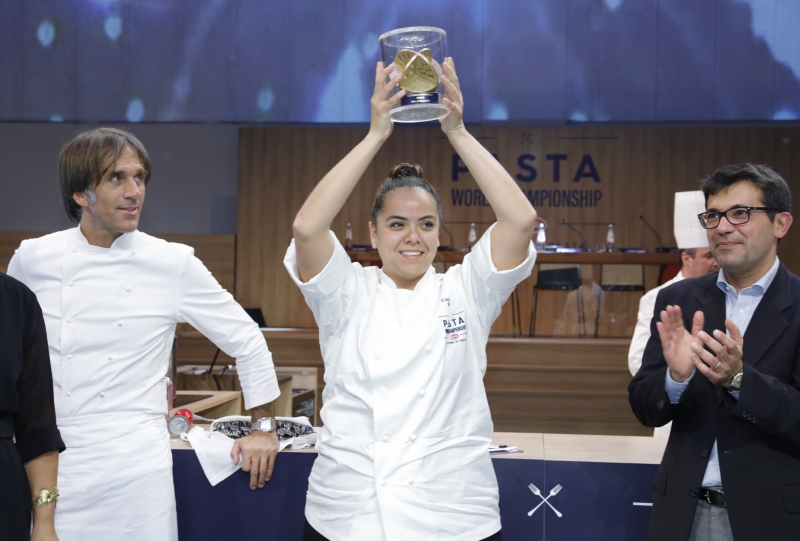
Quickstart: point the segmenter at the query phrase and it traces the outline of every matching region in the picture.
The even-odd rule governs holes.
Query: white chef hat
[[[676,192],[674,202],[674,235],[679,249],[687,249],[708,247],[707,231],[701,227],[697,214],[705,212],[705,199],[702,191]]]

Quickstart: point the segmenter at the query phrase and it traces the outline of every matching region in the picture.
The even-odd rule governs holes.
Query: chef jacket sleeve
[[[190,254],[185,264],[179,287],[178,308],[178,320],[188,322],[206,336],[225,353],[236,359],[236,365],[245,400],[245,408],[250,409],[275,400],[280,394],[271,353],[262,334],[257,325],[234,299],[230,293],[224,290],[199,259]]]
[[[630,372],[634,377],[641,366],[645,347],[650,337],[650,326],[653,315],[656,294],[652,290],[640,298],[637,320],[628,355],[628,363]]]
[[[463,266],[463,277],[469,300],[481,318],[483,327],[488,330],[495,319],[499,316],[502,306],[519,283],[530,276],[536,257],[536,252],[532,242],[530,242],[525,260],[515,268],[501,271],[496,268],[491,258],[491,232],[497,223],[491,225],[465,258]]]
[[[332,334],[344,319],[348,309],[352,302],[356,279],[356,267],[332,231],[330,233],[334,241],[334,250],[331,258],[321,272],[306,283],[301,280],[297,264],[295,243],[293,239],[284,258],[284,264],[292,279],[300,289],[313,313],[320,330],[320,338],[324,341],[325,336]]]

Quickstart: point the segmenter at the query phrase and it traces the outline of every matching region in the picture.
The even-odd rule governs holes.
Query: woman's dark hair
[[[373,225],[377,225],[377,217],[383,210],[386,197],[394,191],[400,188],[408,187],[421,189],[431,195],[435,201],[440,225],[442,221],[442,212],[440,199],[435,188],[422,178],[423,171],[421,166],[404,163],[400,163],[392,168],[388,177],[381,184],[376,193],[372,208],[371,217],[371,221]]]
[[[74,194],[93,190],[100,180],[114,165],[126,148],[130,148],[137,154],[145,173],[145,185],[149,180],[151,173],[151,163],[143,145],[134,135],[124,130],[112,128],[98,128],[80,133],[65,144],[58,158],[58,178],[62,196],[62,201],[67,215],[72,222],[80,223],[82,208],[73,198]]]
[[[707,204],[709,196],[714,195],[737,183],[744,181],[752,182],[760,189],[763,206],[775,209],[779,212],[792,212],[791,193],[787,184],[783,178],[768,166],[748,163],[739,164],[727,165],[714,171],[710,176],[701,181],[701,187]],[[774,220],[777,211],[768,211],[770,221]]]

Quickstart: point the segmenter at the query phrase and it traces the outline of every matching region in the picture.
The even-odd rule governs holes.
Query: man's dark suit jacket
[[[754,314],[743,337],[744,376],[738,402],[721,386],[713,384],[698,370],[677,404],[671,404],[665,389],[666,365],[655,323],[661,319],[654,316],[641,368],[629,386],[629,399],[633,412],[644,425],[655,428],[673,420],[670,438],[654,482],[654,502],[649,529],[648,540],[688,540],[697,504],[697,496],[713,444],[717,440],[721,474],[733,536],[737,541],[758,540],[800,540],[800,279],[781,265]],[[697,309],[705,313],[704,330],[710,335],[716,329],[725,332],[725,296],[717,285],[718,274],[714,273],[700,278],[683,280],[660,291],[655,304],[655,315],[670,305],[681,306],[685,327],[691,330],[691,320]]]

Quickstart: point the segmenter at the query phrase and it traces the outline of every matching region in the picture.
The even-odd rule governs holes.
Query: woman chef
[[[324,422],[310,479],[306,508],[305,540],[500,540],[498,486],[488,450],[493,428],[482,379],[486,368],[485,348],[491,325],[516,285],[530,274],[536,256],[531,241],[537,214],[503,167],[466,131],[462,119],[463,101],[452,59],[446,59],[441,79],[446,91],[443,101],[450,111],[441,121],[442,129],[494,209],[497,219],[461,264],[450,268],[445,274],[436,274],[431,265],[437,251],[442,208],[435,190],[421,178],[421,168],[402,163],[378,189],[369,226],[372,245],[381,257],[383,268],[354,265],[329,228],[333,220],[375,155],[393,131],[388,111],[404,94],[404,90],[390,96],[402,73],[387,81],[392,69],[377,64],[369,134],[318,183],[294,221],[294,239],[283,262],[306,298],[319,326],[321,349],[325,364]]]

